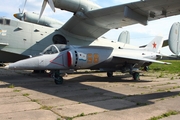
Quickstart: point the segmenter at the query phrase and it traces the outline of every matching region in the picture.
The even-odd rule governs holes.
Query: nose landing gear
[[[107,72],[107,77],[113,77],[113,72]]]
[[[58,84],[63,84],[64,79],[63,78],[60,74],[59,70],[57,70],[53,72],[51,77],[54,79],[55,84],[60,85]]]

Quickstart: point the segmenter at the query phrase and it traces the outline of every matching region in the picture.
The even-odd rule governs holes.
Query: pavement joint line
[[[33,100],[35,99],[32,99],[28,96],[24,96],[27,97],[29,99],[30,99],[31,102],[35,102],[41,106],[39,109],[36,110],[43,109],[41,107],[45,106],[39,102],[37,101],[39,100],[35,101]],[[57,106],[53,106],[53,107],[49,109],[45,109],[43,110],[48,110],[52,112],[60,117],[63,117],[61,115],[51,109]],[[52,106],[48,106],[46,107],[50,107]]]
[[[22,95],[30,100],[29,102],[35,102],[41,106],[40,108],[39,108],[40,110],[43,105],[37,101],[34,101],[34,99],[32,99],[29,97],[30,93],[28,96],[24,96],[22,93]],[[54,113],[60,117],[63,117],[57,113],[56,112],[51,109],[53,108],[49,109],[50,111]],[[25,111],[37,110],[39,109],[32,109],[31,110],[27,110]],[[21,111],[16,111],[19,112],[23,112]],[[13,88],[15,88],[14,86]],[[21,91],[20,90],[20,92],[21,92]],[[28,94],[28,93],[27,92],[27,94]],[[46,110],[47,110],[47,109],[46,108]]]
[[[113,111],[113,110],[119,110],[118,108],[114,109],[113,110],[103,111],[103,112],[92,112],[92,113],[88,113],[88,114],[86,114],[87,116],[90,116],[90,115],[95,115],[95,114],[103,113],[103,112],[109,112],[109,111]],[[31,97],[31,96],[23,96],[29,98],[30,99],[30,102],[35,102],[38,103],[38,101],[36,101],[36,99],[31,99],[35,97]],[[126,98],[128,98],[128,97],[133,97],[137,95],[142,95],[141,93],[135,94],[130,96],[126,95],[125,98],[122,98],[122,99],[125,99],[126,102]],[[115,87],[118,87],[118,86],[114,85],[115,83],[111,82],[110,83],[114,83],[110,85],[107,85],[105,84],[107,88],[114,87],[115,86]],[[131,86],[131,85],[134,85],[134,84],[133,84],[131,82],[130,83],[127,83],[128,86],[130,87],[135,87],[136,90],[138,84],[135,84],[135,86]],[[115,96],[115,97],[110,96],[110,98],[105,99],[105,100],[111,100],[111,99],[121,99],[120,97],[119,98]],[[89,102],[100,102],[100,101],[105,101],[101,99],[102,100],[88,101],[88,102],[83,102],[85,104]],[[174,99],[173,96],[167,97],[165,99],[169,99],[172,98],[172,101]],[[52,113],[56,113],[55,111],[55,109],[50,109],[49,111],[51,111]],[[43,106],[43,105],[46,105],[47,104],[42,102],[42,104],[39,104],[39,106]],[[130,102],[138,103],[136,101],[127,100],[128,101]],[[58,113],[56,115],[60,117],[64,117],[60,115],[61,113],[59,114]],[[135,104],[134,106],[140,106],[141,105],[142,106],[141,103],[139,103],[140,105]],[[155,91],[155,89],[153,90],[154,93],[159,93],[159,92]],[[149,91],[142,94],[148,94],[149,93]],[[56,108],[57,106],[54,105],[53,108]],[[121,109],[125,109],[126,107],[123,108],[120,108],[120,111]],[[120,86],[127,86],[122,84]],[[179,95],[176,95],[178,97],[180,96],[180,94]],[[152,93],[152,91],[150,91],[150,93]],[[108,94],[106,96],[109,96]],[[161,99],[158,99],[158,100],[161,100]],[[37,108],[37,110],[40,110]],[[14,89],[17,88],[15,87]],[[83,116],[85,115],[82,114]],[[27,111],[29,111],[28,109]],[[162,85],[159,85],[162,86]],[[170,101],[170,100],[167,100]],[[145,106],[143,105],[143,106]],[[93,81],[92,81],[93,82]],[[154,82],[154,81],[153,82]],[[16,85],[16,84],[15,84]],[[86,84],[85,84],[86,85]],[[165,84],[166,85],[166,84]],[[168,85],[168,84],[167,84]],[[92,85],[93,86],[93,85]],[[173,88],[173,87],[172,87]],[[176,89],[176,88],[175,88]],[[91,90],[91,89],[90,89]],[[174,90],[174,89],[173,89]],[[69,91],[68,91],[69,92]],[[25,92],[24,92],[25,93]],[[179,98],[178,98],[179,99]],[[37,99],[38,100],[38,99]],[[148,99],[149,100],[149,99]],[[154,103],[155,104],[155,103]],[[128,108],[128,107],[127,107]],[[36,109],[35,110],[36,110]],[[21,111],[20,111],[21,112]],[[156,114],[155,115],[156,115]]]
[[[175,115],[179,115],[180,113],[180,111],[172,110],[169,111],[158,116],[154,116],[147,120],[157,120],[161,119]]]

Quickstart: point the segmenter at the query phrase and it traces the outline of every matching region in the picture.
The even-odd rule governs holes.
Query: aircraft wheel
[[[63,84],[64,79],[62,78],[64,77],[60,76],[54,79],[55,84],[60,85],[58,84]]]
[[[107,72],[107,77],[113,77],[113,72]]]
[[[149,69],[148,65],[147,67],[146,65],[144,68],[145,71],[148,71]]]
[[[135,80],[139,80],[140,75],[138,74],[140,73],[137,72],[133,73],[133,79]]]

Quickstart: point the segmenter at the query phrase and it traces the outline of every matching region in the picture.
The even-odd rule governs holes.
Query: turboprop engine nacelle
[[[94,3],[89,0],[53,0],[54,4],[54,6],[63,10],[65,10],[76,13],[76,12],[81,11],[85,11],[85,12],[96,9],[101,8],[100,6]]]
[[[24,13],[20,13],[14,14],[14,17],[20,20],[22,20],[28,22],[37,24],[50,27],[57,28],[61,27],[63,24],[63,23],[55,19],[49,18],[51,17],[42,16],[40,20],[39,19],[39,16],[39,15],[35,13],[26,12]],[[39,20],[39,22],[37,21]]]

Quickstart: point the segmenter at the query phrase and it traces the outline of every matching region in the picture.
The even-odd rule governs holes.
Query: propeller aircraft
[[[87,46],[95,46],[111,48],[130,49],[140,49],[136,46],[132,46],[128,44],[129,39],[128,34],[125,35],[128,40],[122,40],[124,37],[119,37],[121,38],[120,42],[112,42],[100,36],[112,29],[115,29],[135,24],[139,23],[143,25],[147,25],[149,20],[151,21],[180,14],[180,7],[179,9],[180,1],[178,0],[173,0],[164,2],[164,0],[146,0],[135,2],[119,5],[103,8],[89,0],[44,0],[42,6],[41,11],[39,17],[33,17],[33,20],[37,20],[37,24],[41,24],[41,19],[42,15],[47,3],[48,3],[53,11],[55,11],[55,7],[64,10],[74,13],[74,14],[66,23],[62,25],[57,29],[53,28],[45,27],[37,29],[33,28],[33,32],[37,32],[39,36],[47,34],[40,39],[41,40],[45,39],[46,43],[50,44],[49,43],[70,45]],[[26,28],[26,26],[20,27],[22,26],[18,26],[16,31],[20,31]],[[32,35],[29,40],[36,39],[36,34]],[[4,48],[10,44],[3,42],[3,46]],[[26,43],[26,39],[24,37],[23,42]],[[23,9],[22,16],[25,14]],[[125,42],[126,43],[121,43],[121,40]],[[174,48],[173,44],[170,46]],[[172,40],[169,40],[170,44]],[[34,50],[33,46],[31,50]],[[30,52],[28,55],[32,55]],[[154,43],[154,47],[156,46]],[[50,30],[50,32],[47,31]],[[32,22],[34,21],[29,21]]]

